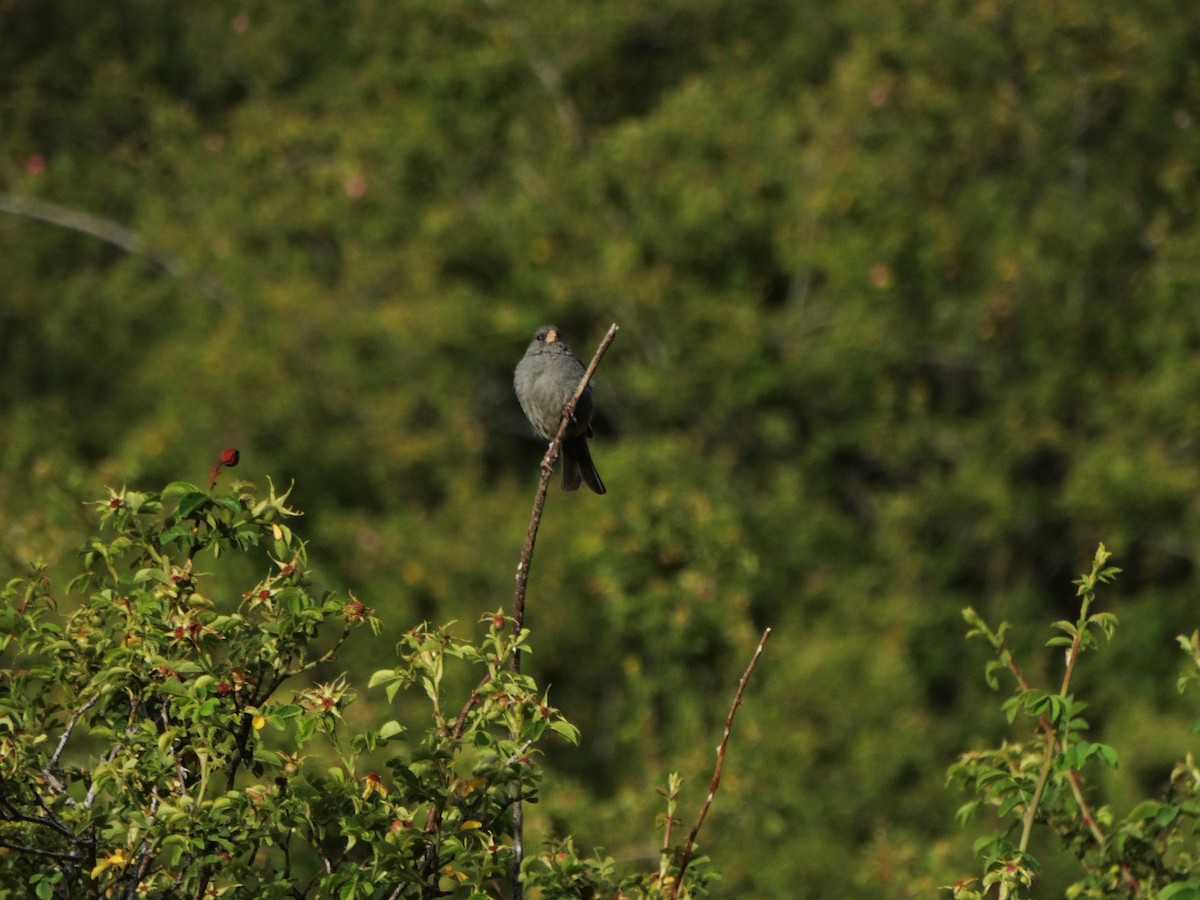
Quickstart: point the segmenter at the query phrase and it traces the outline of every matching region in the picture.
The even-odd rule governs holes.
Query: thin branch
[[[16,811],[6,805],[5,810],[4,820],[11,822],[20,822],[52,828],[67,838],[73,839],[75,835],[72,831],[55,818],[49,815],[43,817],[27,815]],[[47,808],[38,796],[39,804],[43,809]]]
[[[584,149],[586,145],[586,136],[578,110],[570,95],[564,90],[560,73],[557,67],[538,54],[525,28],[512,16],[505,13],[499,0],[484,0],[485,5],[498,14],[503,25],[514,39],[514,43],[523,51],[530,68],[552,100],[557,114],[571,140],[577,149]]]
[[[1100,828],[1083,793],[1081,779],[1074,768],[1068,767],[1067,771],[1070,788],[1080,810],[1081,819],[1088,828],[1099,847],[1105,847],[1108,838]],[[1001,646],[1001,657],[1008,665],[1021,691],[1028,691],[1030,686],[1014,656],[1008,648]],[[1055,730],[1046,714],[1039,715],[1038,725],[1049,747],[1053,748],[1059,741]],[[1069,684],[1070,672],[1068,671],[1063,689]],[[1065,752],[1065,746],[1061,746],[1061,750]],[[1073,658],[1077,651],[1072,651]]]
[[[667,808],[662,845],[659,854],[658,880],[660,885],[666,883],[670,861],[671,838],[674,826],[682,823],[675,815],[676,804],[681,782],[676,773],[670,773],[666,789],[659,789],[667,801]]]
[[[175,750],[175,743],[173,740],[169,746],[171,756],[174,761],[179,784],[177,793],[181,796],[186,796],[188,788],[187,781],[187,772]],[[165,732],[171,729],[171,723],[165,701],[160,708],[160,718]]]
[[[98,789],[94,776],[83,801],[83,808],[87,810],[91,809],[95,802],[98,796]],[[124,745],[119,742],[112,747],[108,753],[101,757],[100,764],[101,766],[110,764],[124,749]],[[132,725],[126,728],[126,734],[132,733]]]
[[[614,322],[605,335],[584,374],[573,396],[564,408],[562,420],[556,436],[550,443],[541,464],[542,476],[536,495],[524,546],[517,569],[514,602],[513,634],[519,634],[524,625],[525,600],[530,567],[548,488],[560,447],[573,416],[577,404],[591,380],[600,362],[619,330]],[[519,654],[514,653],[512,669],[519,672]]]
[[[297,668],[284,674],[280,681],[292,678],[298,675],[310,671],[319,665],[336,660],[338,652],[347,640],[351,632],[348,622],[343,632],[331,647],[318,657],[302,664]]]
[[[156,787],[152,791],[149,816],[146,829],[143,833],[134,855],[133,865],[127,867],[131,873],[128,879],[129,885],[124,896],[130,900],[136,900],[139,891],[139,887],[146,876],[152,861],[153,845],[151,838],[153,832],[152,827],[155,822],[160,802]]]
[[[100,699],[99,693],[81,707],[74,711],[66,727],[54,752],[43,770],[43,776],[50,780],[52,776],[52,771],[56,766],[74,729],[82,716],[94,706]]]
[[[145,258],[167,275],[182,279],[185,275],[181,260],[177,257],[152,251],[137,233],[109,219],[47,201],[13,194],[0,194],[0,212],[45,223],[94,238],[117,248],[128,254]],[[215,277],[206,274],[195,280],[196,286],[214,303],[225,306],[231,293]]]
[[[30,790],[38,804],[45,814],[43,822],[54,828],[65,836],[73,838],[75,833],[55,815],[39,792],[31,787]],[[69,798],[68,806],[74,806],[74,801]]]
[[[519,746],[514,754],[502,764],[501,768],[506,768],[518,761],[533,743],[532,739],[529,739]]]
[[[558,432],[550,443],[541,463],[542,475],[535,497],[530,521],[515,578],[513,633],[519,636],[524,626],[525,601],[532,558],[550,481],[563,439],[572,420],[577,403],[587,388],[600,362],[619,330],[617,324],[613,322],[585,371],[574,394],[565,406]],[[513,857],[511,871],[511,900],[523,900],[523,887],[520,880],[520,869],[523,859],[523,806],[520,800],[521,782],[519,776],[511,785],[513,804]],[[511,667],[514,672],[520,673],[520,654],[514,649]]]
[[[1074,768],[1067,767],[1068,779],[1073,795],[1080,810],[1081,818],[1092,834],[1098,845],[1102,848],[1106,845],[1106,836],[1099,827],[1083,794],[1081,778]]]
[[[0,838],[0,847],[37,856],[42,856],[72,863],[83,862],[82,858],[70,854],[34,847],[16,844]]]
[[[1025,811],[1022,832],[1018,848],[1023,855],[1027,850],[1037,810],[1048,780],[1055,749],[1060,743],[1053,728],[1047,740],[1042,764],[1032,797]],[[1081,620],[1081,627],[1077,628],[1067,659],[1067,664],[1059,696],[1066,697],[1076,660],[1080,651],[1084,628],[1082,621],[1086,616],[1086,605]],[[1061,743],[1064,753],[1067,747],[1064,739]]]
[[[226,768],[226,791],[233,790],[241,764],[253,757],[249,745],[250,733],[253,723],[254,716],[243,711],[241,720],[236,730],[232,730],[235,742],[234,754]],[[265,682],[259,682],[258,689],[251,694],[248,705],[254,707],[261,706],[292,674],[287,672],[276,673],[274,678]]]
[[[10,194],[0,194],[0,211],[14,215],[42,222],[92,237],[130,254],[147,256],[167,273],[174,275],[179,273],[180,265],[177,259],[155,255],[148,251],[143,240],[134,232],[110,220],[88,213],[42,200]]]
[[[480,700],[480,693],[494,678],[489,672],[470,693],[467,701],[459,712],[450,736],[451,742],[457,742],[461,737],[466,724],[467,718],[471,710]]]
[[[717,749],[717,759],[709,791],[703,804],[696,822],[692,828],[685,843],[676,880],[667,887],[666,896],[671,899],[676,896],[690,862],[696,838],[711,806],[718,787],[734,718],[741,704],[744,691],[750,676],[757,663],[772,629],[766,628],[748,665],[741,678],[725,724],[722,740]]]

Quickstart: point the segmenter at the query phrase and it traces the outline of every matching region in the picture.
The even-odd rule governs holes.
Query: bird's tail
[[[564,491],[573,491],[579,488],[581,483],[585,483],[595,494],[606,494],[606,489],[592,461],[586,437],[565,438],[562,445],[563,467],[563,477],[562,486]]]

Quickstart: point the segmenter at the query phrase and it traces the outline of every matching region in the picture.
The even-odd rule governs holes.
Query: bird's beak
[[[558,341],[558,334],[556,330],[552,328],[548,330],[545,339],[545,343],[552,343]]]

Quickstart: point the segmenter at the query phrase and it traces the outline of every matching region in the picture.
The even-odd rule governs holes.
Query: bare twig
[[[74,729],[83,715],[93,707],[100,699],[99,693],[89,701],[74,711],[66,727],[54,752],[43,770],[43,776],[49,781],[56,784],[56,788],[61,790],[61,785],[57,785],[57,780],[52,774],[65,748]]]
[[[771,628],[766,628],[748,665],[741,678],[725,724],[722,740],[717,749],[717,759],[709,791],[697,819],[688,836],[683,848],[678,875],[675,881],[666,888],[666,897],[674,898],[682,884],[691,859],[696,837],[708,813],[719,785],[721,773],[735,715],[741,703],[745,687],[771,633]]]
[[[524,626],[525,601],[530,567],[549,485],[561,445],[571,421],[577,404],[586,389],[600,362],[620,328],[614,322],[602,340],[573,395],[564,408],[561,423],[556,435],[549,445],[541,463],[542,475],[535,497],[530,521],[515,578],[513,633],[519,636]],[[511,870],[511,900],[523,900],[523,887],[520,881],[520,869],[523,858],[523,808],[520,801],[521,781],[519,777],[512,783],[513,811],[513,858]],[[520,672],[520,654],[514,649],[511,665],[513,672]]]
[[[174,740],[169,746],[172,759],[174,760],[178,782],[177,794],[182,797],[187,795],[188,787],[188,773],[175,749]],[[171,723],[166,702],[160,707],[160,720],[163,726],[164,732],[170,730]],[[157,797],[154,802],[157,803]]]
[[[467,700],[458,715],[450,735],[451,741],[457,742],[462,736],[470,712],[480,699],[480,692],[494,679],[489,672],[471,692]]]
[[[61,820],[50,808],[40,793],[31,787],[30,790],[38,805],[42,809],[44,816],[39,820],[31,819],[31,821],[40,821],[41,824],[45,824],[53,828],[66,837],[74,838],[74,832],[65,824]],[[75,804],[72,798],[67,805],[72,806]]]
[[[86,212],[39,199],[12,194],[0,194],[0,212],[45,223],[94,238],[117,248],[131,255],[144,257],[166,274],[178,278],[184,277],[183,265],[178,257],[152,251],[137,233],[111,220]],[[212,275],[203,275],[195,282],[212,302],[223,306],[229,301],[229,291]]]
[[[0,839],[0,847],[11,850],[31,855],[42,856],[49,858],[71,863],[82,862],[82,858],[67,853],[63,853],[46,849],[12,843],[4,839]]]
[[[513,628],[514,634],[519,634],[524,625],[524,613],[529,571],[549,484],[562,442],[572,419],[576,405],[586,389],[600,362],[619,330],[614,322],[605,335],[584,374],[573,396],[564,408],[563,415],[558,432],[550,443],[541,463],[542,475],[536,495],[525,542],[515,576],[514,617]],[[519,654],[514,653],[512,665],[514,671],[519,671]]]
[[[517,748],[516,752],[509,757],[501,766],[505,768],[517,762],[533,743],[532,739],[526,741]]]
[[[91,809],[95,802],[98,796],[98,789],[93,770],[93,777],[83,801],[82,805],[85,810]],[[119,742],[111,747],[110,751],[100,758],[100,766],[109,765],[124,749],[124,745]],[[127,728],[126,734],[131,733],[131,728]]]
[[[144,255],[169,274],[178,274],[180,267],[178,260],[153,254],[148,251],[142,239],[134,232],[116,223],[98,216],[43,200],[4,193],[0,198],[0,211],[14,215],[39,221],[89,236],[116,247],[132,255]]]
[[[512,16],[505,13],[499,0],[484,0],[485,4],[500,16],[501,22],[515,40],[515,44],[523,51],[531,69],[551,99],[561,122],[576,148],[584,149],[586,141],[585,133],[578,110],[573,100],[563,87],[559,69],[538,53],[525,28]]]
[[[3,804],[4,820],[12,822],[21,822],[48,827],[57,831],[66,838],[74,838],[75,834],[49,811],[41,797],[35,794],[38,805],[48,814],[44,816],[32,816],[19,812],[13,807],[8,804]]]

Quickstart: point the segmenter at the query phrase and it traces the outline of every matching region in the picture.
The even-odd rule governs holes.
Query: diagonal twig
[[[549,485],[561,445],[578,403],[605,353],[615,337],[620,327],[613,323],[604,337],[580,381],[573,396],[564,407],[562,419],[557,434],[551,442],[541,462],[542,474],[536,494],[528,530],[515,577],[513,633],[519,636],[524,626],[525,601],[530,567]],[[513,801],[513,856],[510,879],[512,900],[523,900],[523,887],[520,880],[520,870],[523,859],[523,808],[520,800],[521,782],[519,776],[511,785]],[[514,649],[511,667],[514,672],[520,673],[520,654]]]
[[[538,53],[535,45],[526,30],[515,17],[506,14],[499,0],[484,0],[485,4],[500,16],[500,21],[513,37],[516,45],[525,55],[531,69],[551,99],[562,124],[575,147],[582,150],[586,144],[586,135],[578,109],[568,92],[563,88],[560,69]]]
[[[128,254],[145,258],[167,275],[178,278],[185,277],[183,261],[178,257],[153,250],[139,234],[109,219],[45,200],[14,194],[0,194],[0,212],[44,223],[88,236],[117,248]],[[230,298],[230,291],[212,275],[203,274],[194,280],[197,287],[216,305],[225,306]]]
[[[685,843],[676,880],[667,887],[666,896],[671,900],[676,896],[679,886],[683,884],[685,874],[690,862],[696,838],[710,808],[719,785],[721,773],[734,717],[742,701],[742,697],[749,678],[762,653],[772,629],[766,628],[748,665],[741,678],[725,724],[722,740],[717,749],[717,759],[709,791],[703,804],[699,815]]]
[[[525,542],[517,569],[514,602],[514,633],[519,635],[524,623],[525,600],[530,567],[548,488],[560,447],[573,416],[577,404],[586,389],[600,362],[619,330],[614,322],[605,335],[584,374],[573,396],[564,408],[562,420],[556,436],[551,442],[541,463],[542,476],[536,495]],[[512,664],[514,671],[519,671],[519,655],[514,653]]]
[[[80,719],[99,701],[102,694],[98,693],[83,705],[74,711],[61,736],[58,744],[42,773],[44,778],[57,790],[61,792],[65,790],[53,773],[72,734]]]

